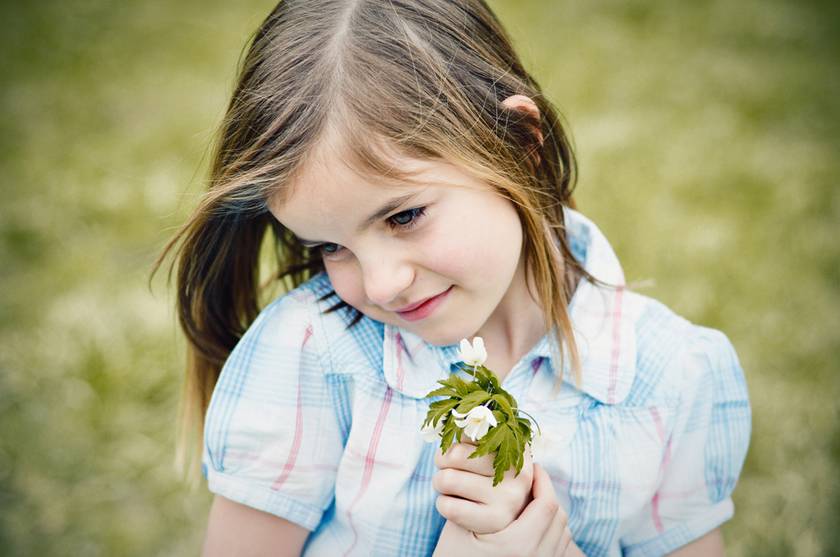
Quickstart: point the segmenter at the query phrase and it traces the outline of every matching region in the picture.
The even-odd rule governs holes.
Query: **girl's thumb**
[[[510,530],[536,536],[537,540],[541,539],[550,526],[558,508],[558,503],[550,477],[543,467],[534,463],[534,477],[532,487],[533,498],[520,515],[509,527]]]
[[[535,501],[539,499],[546,503],[552,502],[556,504],[556,495],[550,477],[545,469],[539,463],[533,463],[533,471],[532,494]]]

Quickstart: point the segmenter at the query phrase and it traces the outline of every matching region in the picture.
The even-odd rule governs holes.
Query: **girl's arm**
[[[725,551],[723,538],[719,528],[716,528],[698,539],[688,544],[669,554],[669,557],[725,557]]]
[[[298,557],[309,533],[306,529],[292,522],[229,500],[218,495],[214,497],[209,517],[203,553],[203,557],[271,556],[288,557]]]
[[[668,364],[673,370],[680,404],[675,410],[670,436],[667,441],[668,457],[657,492],[679,493],[680,497],[664,497],[658,500],[657,514],[652,513],[653,500],[636,523],[636,529],[621,541],[629,553],[647,554],[652,551],[679,557],[705,556],[720,557],[724,555],[722,536],[717,529],[733,515],[732,493],[742,468],[748,447],[751,428],[751,415],[745,377],[732,344],[724,334],[716,330],[694,325],[687,332],[684,347],[676,351],[674,362]]]

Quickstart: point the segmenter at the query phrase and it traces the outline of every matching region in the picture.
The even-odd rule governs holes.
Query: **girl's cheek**
[[[357,272],[350,266],[343,264],[325,263],[326,270],[335,291],[341,300],[358,309],[363,310],[365,306],[365,296],[360,273]]]
[[[424,288],[443,287],[453,284],[469,287],[478,275],[483,275],[489,260],[492,261],[494,248],[488,245],[484,228],[464,226],[463,221],[456,213],[449,218],[436,218],[406,249],[411,252],[405,254],[403,264],[413,266],[414,280],[423,284]],[[372,309],[366,296],[361,269],[352,257],[337,261],[325,260],[325,269],[337,294],[343,301],[364,313]]]
[[[326,265],[326,270],[335,291],[340,299],[362,313],[375,319],[382,318],[376,314],[381,309],[370,304],[365,291],[363,279],[361,271],[355,262],[342,261]]]
[[[461,281],[473,274],[474,270],[482,268],[481,261],[482,253],[484,249],[479,230],[483,227],[474,227],[464,226],[462,220],[452,218],[453,226],[441,226],[440,230],[436,231],[434,242],[430,244],[424,259],[429,263],[430,269],[442,276],[457,281]]]
[[[465,250],[450,239],[448,242],[441,243],[439,247],[435,252],[434,257],[430,258],[430,269],[443,278],[445,282],[451,282],[462,283],[469,278],[471,269],[475,268],[473,259],[473,255],[469,250]]]

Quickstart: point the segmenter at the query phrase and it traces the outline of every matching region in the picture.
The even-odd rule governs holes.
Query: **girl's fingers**
[[[433,488],[441,494],[459,497],[477,503],[486,504],[492,501],[492,478],[482,475],[454,468],[443,468],[434,475],[432,482]]]
[[[435,452],[435,465],[439,468],[453,468],[463,470],[490,477],[494,476],[493,459],[493,455],[487,455],[471,459],[467,457],[476,450],[476,446],[468,443],[458,443],[452,445],[446,453],[442,455],[439,450]]]
[[[445,495],[440,495],[436,500],[436,508],[441,515],[448,520],[467,530],[474,532],[483,532],[486,520],[484,516],[485,505],[456,497]]]
[[[570,532],[567,527],[567,516],[563,509],[558,509],[548,529],[538,545],[536,555],[542,556],[559,557],[563,556],[571,540]]]
[[[566,554],[574,544],[572,534],[567,525],[563,531],[561,539],[554,551],[553,557],[570,557],[578,555],[583,555],[578,551],[570,554]]]
[[[533,499],[525,508],[520,515],[504,532],[513,539],[530,540],[541,540],[546,534],[553,522],[556,514],[560,509],[550,478],[544,468],[538,464],[534,464],[534,476],[532,489]]]

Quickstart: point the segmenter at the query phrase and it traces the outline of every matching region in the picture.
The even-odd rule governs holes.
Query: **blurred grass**
[[[209,500],[205,490],[189,491],[172,467],[175,411],[184,353],[164,283],[157,279],[153,296],[145,287],[149,268],[160,247],[194,204],[204,175],[205,149],[222,114],[242,45],[274,2],[53,1],[1,4],[0,160],[4,185],[0,214],[0,542],[3,555],[191,555],[199,551]],[[745,471],[735,492],[736,516],[724,529],[730,556],[838,555],[840,432],[838,428],[840,299],[840,159],[840,41],[837,4],[772,0],[673,2],[658,1],[528,2],[491,2],[513,36],[526,63],[570,122],[580,159],[579,205],[603,228],[621,256],[629,280],[654,280],[643,292],[660,299],[691,320],[724,330],[735,344],[748,377],[754,414],[754,433]]]

